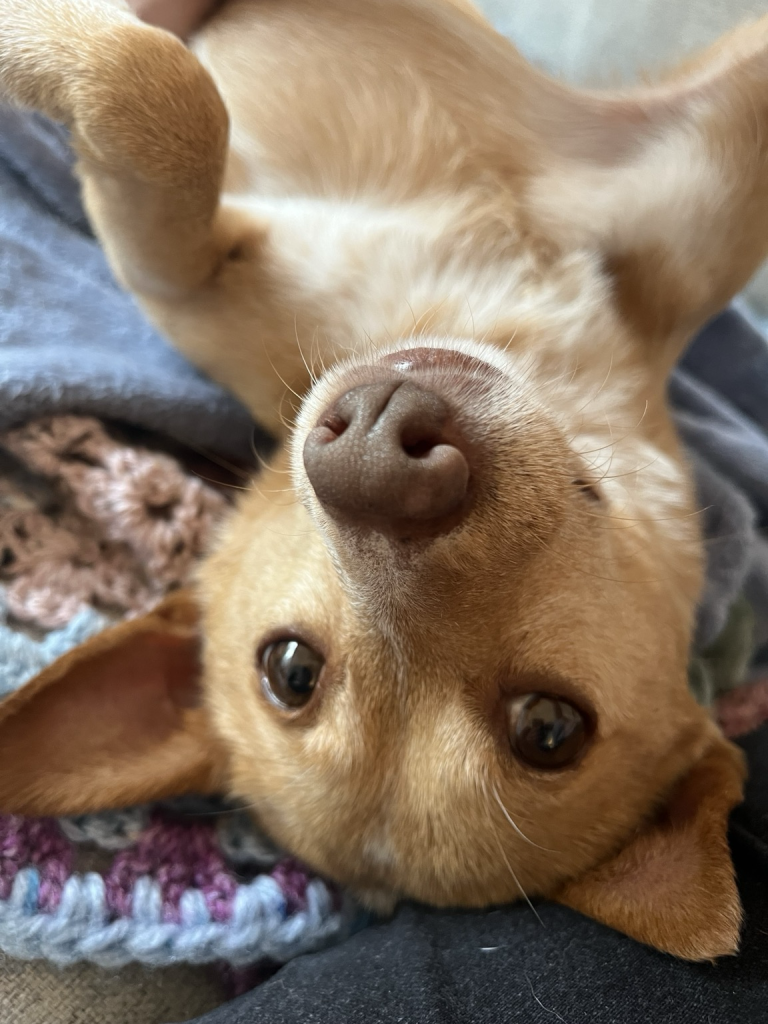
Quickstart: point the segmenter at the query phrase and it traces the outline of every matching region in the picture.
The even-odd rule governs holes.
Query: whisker
[[[413,322],[413,329],[415,333],[418,325],[418,321],[416,317],[415,312],[410,302],[409,303],[408,298],[404,299],[405,303],[410,311]]]
[[[675,573],[669,576],[646,579],[632,579],[604,576],[581,568],[573,564],[569,564],[561,560],[561,564],[568,564],[569,568],[574,570],[581,575],[589,578],[612,583],[624,585],[654,585],[670,582],[681,574]]]
[[[507,857],[500,840],[497,836],[497,839],[501,855],[514,881],[531,911],[534,915],[541,926],[544,927],[544,923],[534,905],[523,888],[518,878]]]
[[[611,375],[613,368],[613,353],[611,353],[608,370],[604,379],[597,391],[594,393],[580,409],[576,410],[577,414],[583,412],[603,391]]]
[[[301,403],[303,397],[297,392],[291,386],[284,378],[277,368],[271,357],[268,347],[264,338],[262,336],[262,346],[267,359],[273,372],[287,390],[293,394]]]
[[[612,480],[619,480],[648,470],[658,462],[660,456],[657,456],[649,462],[641,466],[636,466],[622,473],[610,474],[610,462],[605,473],[594,481],[597,484]]]
[[[254,447],[254,455],[257,461],[263,470],[272,473],[289,476],[291,475],[291,470],[278,468],[265,460],[258,451]]]
[[[606,422],[611,436],[611,440],[600,447],[584,451],[577,451],[578,455],[583,457],[589,455],[598,453],[609,448],[613,448],[632,436],[640,427],[647,413],[648,407],[648,402],[646,402],[643,413],[637,423],[625,434],[618,438],[613,438],[610,424]],[[569,439],[569,446],[573,445],[577,435],[575,435]]]
[[[301,346],[298,329],[298,314],[294,314],[294,332],[297,348],[312,385],[313,386],[317,383],[317,379],[306,359]]]
[[[692,512],[673,516],[661,517],[644,516],[640,517],[624,517],[611,514],[592,513],[584,510],[583,514],[592,518],[597,518],[603,520],[608,519],[619,522],[627,522],[647,524],[661,522],[678,522],[701,515],[711,507],[710,505]]]
[[[255,428],[251,431],[250,442],[250,448],[252,453],[256,459],[264,465],[262,457],[256,444],[256,439],[257,429]]]
[[[501,351],[505,353],[509,350],[518,334],[519,329],[515,328]],[[530,365],[530,374],[532,377],[533,365],[534,365],[533,354],[529,355]]]
[[[545,852],[557,853],[558,851],[541,846],[528,838],[522,831],[513,819],[504,805],[501,799],[497,788],[494,783],[493,791],[494,796],[504,816],[517,834],[525,841],[532,846]]]
[[[476,328],[472,309],[471,304],[469,300],[469,295],[465,296],[465,301],[468,309],[470,321],[472,326],[472,337],[474,338],[476,335]]]
[[[193,475],[197,478],[215,488],[225,488],[229,490],[233,490],[243,492],[249,492],[251,488],[248,486],[237,485],[222,481],[218,481],[203,474],[197,471],[193,471]]]
[[[271,526],[267,524],[262,524],[267,531],[273,535],[285,539],[298,539],[315,536],[315,532],[311,529],[295,532],[283,532],[275,529]]]
[[[540,925],[544,926],[542,919],[521,884],[517,875],[512,867],[502,844],[501,839],[495,827],[493,833],[498,845],[502,857],[517,887],[528,906]],[[486,784],[486,779],[482,776],[480,780],[483,793],[487,802],[490,806]]]
[[[283,413],[283,408],[286,401],[290,401],[287,390],[281,397],[278,410],[278,416],[284,428],[289,431],[293,429],[294,423],[295,422],[286,420],[286,419]],[[298,410],[291,404],[291,409],[293,413],[294,420]]]
[[[295,505],[298,501],[298,497],[294,494],[293,499],[288,501],[281,501],[273,500],[271,495],[276,494],[291,493],[291,488],[263,490],[254,482],[252,490],[267,502],[275,507],[282,508],[287,508]]]

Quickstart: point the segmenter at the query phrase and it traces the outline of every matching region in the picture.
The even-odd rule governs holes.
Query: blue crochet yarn
[[[191,890],[185,893],[180,904],[181,922],[169,923],[161,920],[162,898],[158,884],[149,879],[141,879],[134,890],[132,918],[108,919],[103,878],[95,872],[73,877],[66,882],[59,908],[49,915],[38,911],[39,874],[35,868],[28,868],[17,874],[9,900],[0,901],[0,947],[6,954],[25,959],[44,958],[62,966],[85,960],[113,969],[136,961],[156,968],[182,962],[199,964],[221,961],[241,967],[266,957],[280,963],[306,952],[318,950],[348,934],[353,925],[353,908],[334,912],[331,894],[321,880],[312,881],[307,888],[306,910],[288,914],[282,890],[272,877],[263,874],[237,891],[232,919],[224,924],[212,921],[201,893]]]
[[[48,633],[39,641],[24,633],[15,630],[8,626],[5,592],[0,587],[0,699],[16,690],[67,651],[99,632],[110,624],[108,619],[91,608],[85,608],[73,617],[65,627]]]

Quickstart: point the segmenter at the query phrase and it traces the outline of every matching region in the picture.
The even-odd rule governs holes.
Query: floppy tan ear
[[[661,813],[641,830],[617,856],[567,885],[554,899],[657,949],[688,960],[707,960],[737,952],[742,914],[727,838],[728,815],[732,808],[741,802],[745,769],[743,755],[735,746],[720,738],[678,785]]]
[[[68,652],[0,706],[0,812],[30,814],[69,814],[130,805],[186,792],[212,792],[222,783],[223,755],[208,726],[207,715],[199,700],[198,613],[191,593],[178,590],[147,616],[122,623]]]
[[[578,247],[596,254],[610,273],[621,310],[640,334],[658,344],[654,355],[668,370],[695,329],[719,309],[744,285],[768,253],[768,16],[737,30],[655,86],[603,93],[574,90],[541,76],[533,76],[519,109],[546,148],[541,172],[535,176],[529,197],[533,217],[568,248]]]

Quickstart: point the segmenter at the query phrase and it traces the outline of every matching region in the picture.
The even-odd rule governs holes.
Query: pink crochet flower
[[[222,495],[186,471],[170,456],[120,444],[111,438],[96,419],[64,415],[37,421],[0,436],[0,444],[17,457],[28,469],[49,479],[59,492],[59,509],[30,509],[18,501],[0,515],[0,574],[8,583],[7,608],[17,619],[49,629],[63,626],[80,608],[91,604],[123,614],[136,614],[150,608],[168,589],[186,582],[197,559],[205,552],[215,524],[227,506]]]
[[[74,493],[77,506],[84,516],[100,524],[107,538],[129,545],[150,576],[166,584],[178,584],[186,578],[194,561],[205,551],[213,521],[223,512],[224,500],[199,480],[185,475],[175,461],[169,457],[135,449],[115,447],[104,452],[101,464],[97,467],[87,467],[78,473],[78,486]]]

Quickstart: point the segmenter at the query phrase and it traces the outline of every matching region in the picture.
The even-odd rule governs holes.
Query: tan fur
[[[239,395],[285,444],[242,502],[201,573],[205,703],[217,740],[200,731],[202,713],[168,713],[162,760],[145,748],[140,707],[125,717],[119,745],[136,744],[134,760],[70,743],[46,777],[35,777],[50,701],[84,707],[127,656],[125,643],[163,628],[135,623],[22,694],[0,725],[0,751],[30,744],[38,757],[0,758],[0,805],[20,811],[83,809],[228,780],[280,842],[378,907],[404,896],[445,904],[483,905],[536,894],[551,895],[663,949],[698,960],[736,950],[740,913],[725,836],[728,811],[741,798],[742,760],[688,693],[686,671],[694,612],[701,585],[702,548],[690,476],[665,407],[665,376],[694,330],[744,283],[768,250],[768,20],[733,36],[659,86],[624,94],[577,94],[535,72],[462,0],[229,0],[188,52],[171,37],[140,25],[109,0],[0,0],[0,90],[73,126],[88,211],[118,275],[175,345]],[[330,401],[371,374],[380,355],[415,345],[472,352],[498,370],[486,380],[458,377],[444,384],[482,456],[473,509],[460,526],[426,546],[403,550],[378,534],[342,530],[327,517],[307,481],[301,457],[304,439]],[[510,751],[503,712],[514,694],[556,692],[592,710],[597,731],[578,766],[548,775],[526,768]],[[306,712],[286,718],[261,695],[254,652],[273,631],[300,630],[312,637],[328,658],[320,691]],[[193,736],[195,753],[188,774],[174,736]],[[138,664],[154,679],[152,644],[139,643]],[[592,503],[574,482],[594,483],[603,500]],[[83,791],[83,764],[95,782]]]

